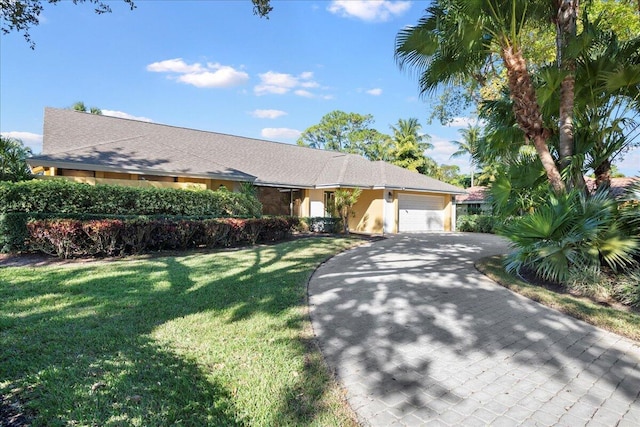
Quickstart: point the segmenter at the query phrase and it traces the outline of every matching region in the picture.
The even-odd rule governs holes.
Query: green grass
[[[306,282],[317,265],[330,256],[357,243],[352,239],[314,238],[233,251],[108,262],[103,264],[0,269],[0,394],[7,403],[17,404],[33,425],[169,426],[240,425],[355,425],[354,416],[345,403],[341,390],[329,375],[313,340],[306,305]]]
[[[494,256],[481,260],[475,264],[478,270],[503,286],[511,290],[545,305],[596,326],[640,342],[640,313],[632,310],[618,309],[601,304],[587,298],[574,296],[570,294],[557,292],[541,286],[530,284],[506,272],[503,266],[503,256]]]

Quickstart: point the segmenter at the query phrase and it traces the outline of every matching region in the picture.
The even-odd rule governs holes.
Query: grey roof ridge
[[[329,166],[330,161],[325,161],[323,166],[316,175],[313,180],[314,186],[315,187],[321,186],[325,186],[325,184],[323,183],[319,183],[319,180],[325,171],[330,165]],[[321,151],[329,152],[335,155],[330,159],[341,157],[343,157],[347,154],[342,152],[330,150],[318,150]]]
[[[243,139],[266,143],[275,144],[311,150],[318,152],[325,152],[330,150],[325,150],[306,146],[262,139],[218,132],[206,130],[189,128],[182,126],[171,125],[162,123],[151,122],[129,118],[111,116],[103,115],[99,115],[99,117],[116,120],[120,120],[145,124],[145,125],[158,126],[184,130],[187,131],[220,135],[236,138],[241,138]],[[91,115],[91,113],[52,107],[44,107],[48,109],[60,111],[65,111],[71,113],[86,114]]]
[[[340,171],[338,177],[338,183],[343,183],[344,181],[344,176],[348,167],[350,157],[347,152],[345,154]]]

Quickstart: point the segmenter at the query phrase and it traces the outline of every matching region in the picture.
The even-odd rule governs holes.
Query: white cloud
[[[298,96],[309,98],[313,98],[314,97],[313,93],[310,92],[306,90],[299,89],[299,90],[294,91],[294,94]]]
[[[190,65],[186,64],[181,58],[166,60],[150,64],[146,67],[147,71],[156,72],[188,73],[194,73],[201,72],[204,70],[201,64],[197,63]]]
[[[40,153],[42,150],[43,139],[43,135],[29,132],[15,131],[9,132],[2,132],[1,136],[19,139],[23,142],[25,146],[30,148],[34,154]]]
[[[102,109],[102,114],[106,116],[135,120],[147,122],[153,122],[153,120],[149,118],[141,116],[136,116],[129,114],[125,112],[112,110]]]
[[[484,123],[481,119],[480,122],[477,118],[465,117],[454,117],[451,122],[446,124],[447,127],[465,127],[479,125],[483,127]]]
[[[372,88],[374,89],[367,90],[366,93],[373,96],[377,96],[381,95],[383,91],[382,90],[381,88]]]
[[[309,89],[319,87],[319,84],[313,80],[313,73],[308,71],[304,72],[297,76],[291,74],[269,71],[259,75],[260,83],[254,87],[254,92],[257,96],[268,94],[285,94],[293,90],[295,95],[307,97],[313,97],[310,91],[301,89],[295,90],[293,89],[300,88]]]
[[[170,73],[172,77],[183,83],[192,85],[201,88],[218,88],[236,86],[244,83],[249,80],[249,76],[246,72],[237,70],[230,66],[208,62],[205,67],[201,63],[187,64],[180,58],[167,60],[153,63],[147,66],[148,71],[155,72]]]
[[[369,0],[368,0],[334,0],[327,9],[331,13],[339,15],[343,17],[351,17],[370,22],[381,22],[386,21],[393,17],[401,15],[409,9],[411,5],[410,1]]]
[[[262,137],[270,139],[294,139],[298,138],[301,134],[301,132],[297,130],[288,128],[264,128],[261,132]]]
[[[272,109],[257,109],[253,111],[252,110],[251,115],[254,117],[258,118],[271,119],[275,119],[277,118],[289,114],[284,111]]]
[[[464,156],[457,158],[451,158],[451,155],[459,149],[449,140],[433,135],[429,142],[434,146],[434,149],[425,151],[426,156],[432,157],[438,164],[456,165],[459,166],[462,172],[465,173],[469,171],[469,160],[468,156]]]

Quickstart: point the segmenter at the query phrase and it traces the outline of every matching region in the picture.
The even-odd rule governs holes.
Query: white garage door
[[[443,231],[444,231],[444,196],[400,195],[399,195],[398,199],[399,205],[399,232]]]

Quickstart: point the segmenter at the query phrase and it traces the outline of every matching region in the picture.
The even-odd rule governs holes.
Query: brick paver
[[[309,288],[312,323],[326,360],[346,389],[349,401],[363,424],[372,426],[459,425],[583,425],[637,425],[640,418],[640,347],[638,343],[596,328],[526,299],[496,284],[475,270],[473,261],[487,255],[507,253],[507,242],[495,236],[459,233],[394,236],[338,255],[319,268],[310,281]]]

